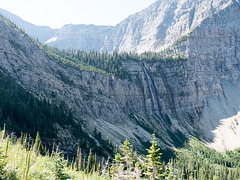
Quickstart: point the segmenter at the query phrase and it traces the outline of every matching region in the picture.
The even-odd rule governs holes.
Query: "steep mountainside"
[[[41,43],[45,43],[51,46],[56,47],[60,49],[79,49],[87,51],[91,50],[95,50],[99,51],[103,46],[106,35],[112,30],[113,26],[106,26],[84,25],[75,25],[71,24],[63,26],[61,29],[52,29],[46,26],[37,26],[28,22],[17,16],[5,10],[0,8],[0,14],[9,19],[22,29],[28,34],[34,38],[39,40]]]
[[[160,51],[169,47],[178,39],[194,30],[197,27],[206,19],[211,17],[229,5],[233,0],[191,0],[193,1],[185,0],[158,0],[143,11],[132,15],[127,18],[114,27],[108,26],[82,25],[66,25],[58,30],[54,30],[47,27],[40,27],[24,21],[20,18],[4,10],[0,10],[0,13],[16,23],[19,27],[23,28],[29,35],[40,40],[40,42],[62,49],[79,49],[88,51],[93,49],[97,51],[111,51],[116,50],[120,52],[136,52],[141,53],[147,51]],[[238,0],[233,1],[239,2]]]
[[[120,144],[125,137],[129,137],[134,144],[138,144],[140,149],[145,149],[144,145],[148,144],[148,142],[154,129],[158,128],[158,137],[165,140],[161,142],[161,147],[171,146],[175,143],[169,135],[166,128],[160,123],[160,119],[155,115],[152,109],[151,96],[149,93],[148,80],[144,72],[142,63],[131,61],[127,61],[123,66],[128,68],[131,73],[127,79],[121,79],[111,75],[106,75],[99,73],[82,70],[63,63],[50,54],[41,49],[28,38],[11,27],[4,21],[0,21],[1,52],[0,54],[1,64],[0,68],[3,73],[14,79],[21,85],[40,99],[45,98],[52,102],[59,104],[63,101],[70,107],[77,118],[78,122],[82,122],[82,129],[89,134],[93,134],[95,126],[98,132],[101,132],[103,140],[108,136],[114,143]],[[68,131],[57,128],[57,134],[62,141],[59,143],[64,143],[64,147],[74,146],[72,136]],[[173,132],[175,127],[177,128],[177,121],[175,121],[171,128]],[[160,134],[165,134],[162,138]],[[181,131],[185,130],[181,128]]]
[[[34,38],[39,40],[39,41],[44,43],[46,41],[52,37],[57,31],[57,29],[51,29],[50,27],[44,26],[37,26],[26,21],[25,21],[21,18],[5,10],[0,8],[0,14],[1,14],[5,17],[9,19],[16,24],[21,28],[28,34]]]
[[[158,0],[146,9],[127,18],[116,26],[111,33],[108,34],[104,43],[102,50],[106,50],[111,51],[115,49],[118,51],[127,51],[125,52],[134,51],[138,52],[151,51],[159,51],[164,49],[170,46],[175,41],[182,36],[185,35],[201,24],[203,20],[210,17],[224,8],[232,1],[228,0],[170,0]]]
[[[70,24],[72,25],[66,25],[63,27],[53,36],[47,41],[45,43],[50,46],[54,46],[61,49],[79,49],[87,51],[92,50],[90,49],[100,50],[103,45],[103,43],[105,39],[106,34],[108,34],[112,28],[111,26],[105,26],[85,25],[74,25]]]
[[[154,130],[162,148],[177,146],[184,142],[185,137],[193,134],[218,150],[222,150],[240,147],[239,142],[235,142],[239,137],[239,118],[238,114],[239,108],[239,90],[240,33],[240,6],[237,0],[223,1],[213,1],[209,5],[206,1],[196,2],[190,29],[186,22],[177,23],[179,27],[187,27],[182,32],[176,31],[177,35],[166,30],[165,44],[169,37],[174,44],[164,52],[174,57],[167,57],[167,54],[158,56],[153,53],[147,53],[140,56],[130,54],[121,60],[122,67],[128,70],[127,78],[120,78],[114,75],[86,70],[82,67],[73,67],[74,60],[67,57],[56,58],[57,56],[47,50],[42,46],[38,46],[31,40],[8,25],[4,20],[0,21],[0,70],[17,81],[21,85],[40,99],[44,97],[57,104],[63,101],[72,109],[77,121],[81,123],[82,129],[91,135],[94,131],[101,132],[103,140],[107,137],[119,145],[127,136],[133,144],[137,144],[139,149],[144,149],[148,144]],[[175,8],[184,5],[186,9],[184,18],[191,12],[192,2],[174,1],[158,1],[150,7],[160,13],[159,7],[165,8],[171,12],[168,7]],[[66,147],[72,146],[71,134],[58,128],[58,135]],[[160,46],[152,47],[152,50],[161,50]],[[150,24],[143,24],[143,28],[150,27]],[[154,28],[154,23],[148,15],[149,19]],[[234,142],[229,143],[229,135]],[[136,17],[142,17],[140,12]],[[67,58],[71,60],[65,64]],[[131,50],[130,46],[123,45]],[[186,36],[179,37],[188,32]],[[141,13],[151,10],[147,9]],[[96,144],[99,141],[95,138]]]
[[[201,119],[199,123],[200,127],[211,146],[221,151],[234,148],[239,147],[239,123],[238,125],[239,118],[238,114],[239,110],[239,81],[240,39],[240,5],[239,1],[232,0],[227,7],[202,22],[200,26],[195,29],[192,34],[193,38],[191,38],[186,46],[182,46],[180,51],[185,51],[188,55],[193,68],[191,73],[193,73],[195,77],[194,78],[195,84],[192,84],[195,90],[198,101],[200,100],[202,95],[207,97],[206,101],[204,104],[202,113],[200,117]]]

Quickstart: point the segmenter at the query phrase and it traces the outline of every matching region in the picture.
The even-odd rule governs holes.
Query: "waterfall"
[[[143,64],[143,69],[145,74],[147,77],[148,84],[151,95],[152,102],[153,104],[153,108],[155,113],[160,120],[163,126],[165,126],[167,130],[169,130],[178,140],[182,142],[180,138],[174,133],[166,123],[161,116],[159,104],[157,97],[157,92],[152,80],[147,71],[145,66]]]
[[[170,129],[161,116],[160,111],[159,105],[158,101],[155,87],[152,80],[147,71],[144,65],[143,67],[145,74],[147,77],[148,84],[151,95],[153,106],[154,111],[157,116],[161,121],[164,126],[169,130],[170,130]]]

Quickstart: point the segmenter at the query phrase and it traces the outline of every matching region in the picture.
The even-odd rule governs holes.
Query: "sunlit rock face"
[[[239,80],[234,84],[224,80],[220,82],[223,92],[223,93],[214,98],[209,98],[205,107],[203,111],[201,120],[199,124],[206,135],[206,142],[208,146],[217,150],[221,152],[228,150],[233,150],[240,147],[239,137],[240,137],[240,97],[240,82]]]
[[[95,50],[100,51],[100,50],[103,45],[106,35],[107,34],[111,31],[112,27],[110,26],[105,26],[85,25],[76,25],[68,24],[70,25],[66,25],[56,32],[53,37],[52,37],[44,43],[50,46],[54,46],[61,49],[78,49],[86,51],[93,50]]]
[[[127,52],[132,51],[138,52],[151,51],[159,51],[164,49],[170,46],[175,41],[182,36],[190,32],[202,23],[206,19],[210,18],[217,13],[229,5],[233,1],[225,0],[180,0],[158,0],[148,8],[140,12],[130,16],[120,23],[108,34],[104,43],[102,50],[106,50],[111,51],[115,49],[119,51],[123,51]]]

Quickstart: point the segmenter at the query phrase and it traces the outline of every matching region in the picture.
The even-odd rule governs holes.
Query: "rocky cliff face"
[[[142,150],[155,130],[162,148],[171,147],[182,141],[184,136],[196,135],[211,146],[219,150],[231,149],[231,144],[224,134],[231,135],[236,141],[239,136],[237,129],[239,129],[239,104],[233,101],[239,99],[239,64],[240,10],[239,1],[233,0],[231,1],[212,1],[210,14],[201,12],[199,7],[211,7],[205,1],[195,4],[195,9],[191,27],[181,32],[175,32],[180,35],[169,34],[167,29],[164,44],[169,37],[173,38],[171,42],[175,41],[185,32],[190,32],[187,37],[179,40],[168,50],[170,54],[183,54],[188,58],[174,58],[163,61],[134,61],[130,59],[122,64],[130,73],[129,78],[121,79],[111,75],[107,76],[102,74],[80,70],[57,62],[30,40],[24,37],[18,32],[7,25],[4,21],[0,21],[0,49],[1,71],[14,78],[17,82],[40,98],[45,97],[56,103],[64,101],[73,108],[74,114],[80,120],[85,131],[91,134],[96,126],[103,137],[109,137],[113,142],[118,144],[127,137]],[[170,130],[164,125],[155,110],[153,96],[149,87],[149,78],[151,78],[156,95],[160,115]],[[168,9],[175,8],[175,13],[179,3],[174,6],[176,1],[171,1],[171,8],[164,0],[155,2]],[[191,2],[180,6],[188,8],[185,12],[184,18],[192,11],[188,6]],[[178,26],[187,26],[188,23],[179,23]],[[62,81],[62,76],[72,81]],[[143,66],[147,69],[148,76],[144,70]],[[199,17],[204,17],[200,22]],[[155,50],[161,49],[156,46]],[[172,25],[170,29],[176,27]]]
[[[169,47],[178,39],[187,34],[200,25],[205,19],[210,18],[217,13],[228,6],[233,0],[191,0],[193,1],[185,0],[158,0],[143,11],[130,16],[114,27],[87,25],[65,25],[63,28],[56,30],[51,29],[47,27],[43,27],[35,26],[22,20],[22,19],[4,10],[0,10],[2,14],[9,18],[22,28],[29,34],[35,38],[37,38],[43,43],[62,49],[79,49],[88,51],[93,49],[99,51],[111,51],[116,50],[122,52],[136,52],[141,53],[147,51],[160,51]]]
[[[239,45],[239,35],[240,26],[239,28],[240,6],[239,1],[234,0],[224,9],[203,21],[200,26],[193,31],[193,39],[189,41],[189,45],[186,46],[186,50],[189,55],[189,59],[192,59],[192,65],[195,66],[195,73],[196,90],[199,102],[201,95],[208,97],[205,101],[203,111],[199,121],[200,128],[210,144],[217,144],[217,146],[211,146],[219,150],[232,149],[239,145],[237,140],[240,135],[234,129],[240,127],[236,123],[239,119],[237,115],[239,110],[239,105],[234,101],[238,101],[238,96],[239,90],[238,86],[239,76],[239,56],[240,58],[239,50],[240,46]],[[221,131],[214,131],[220,127]],[[226,139],[230,137],[233,138],[229,141]]]
[[[240,7],[238,1],[229,1],[228,6],[202,21],[200,25],[193,29],[191,33],[191,37],[187,41],[183,41],[176,46],[172,48],[173,52],[178,53],[183,53],[188,57],[187,84],[184,94],[188,100],[190,107],[181,106],[187,109],[191,109],[190,117],[194,117],[194,121],[195,127],[199,128],[199,134],[201,134],[203,139],[212,147],[218,150],[222,151],[239,147],[238,141],[235,139],[238,139],[239,135],[236,130],[239,127],[237,122],[239,121],[238,115],[239,107],[237,103],[239,90],[238,86],[239,76],[239,27]],[[174,102],[182,102],[182,100],[174,100]],[[229,136],[232,139],[229,141]]]
[[[112,27],[110,26],[105,26],[85,25],[66,25],[63,27],[49,39],[45,42],[46,44],[50,46],[54,46],[61,49],[80,49],[85,51],[94,50],[92,49],[97,50],[99,51],[103,45],[103,43],[105,39],[106,34],[107,34],[111,31]]]
[[[107,35],[104,45],[103,50],[111,51],[115,49],[119,51],[127,51],[125,52],[134,51],[138,52],[151,51],[160,51],[170,46],[175,41],[182,36],[188,33],[202,23],[203,20],[210,17],[214,14],[218,12],[222,9],[229,5],[231,1],[227,0],[191,0],[193,1],[185,0],[159,0],[146,9],[127,18],[115,27],[112,32]]]
[[[41,49],[30,40],[9,26],[4,21],[0,21],[1,37],[0,57],[1,61],[1,71],[11,77],[28,90],[40,98],[44,97],[55,103],[59,103],[64,100],[73,110],[76,117],[83,122],[83,129],[91,135],[96,125],[98,131],[101,132],[103,137],[108,137],[118,144],[126,137],[130,138],[132,142],[139,145],[140,150],[143,146],[150,138],[153,129],[159,128],[158,135],[165,134],[160,138],[165,140],[161,142],[161,147],[172,146],[174,143],[163,126],[159,123],[160,121],[154,113],[152,109],[151,96],[148,87],[148,82],[144,72],[142,63],[130,61],[123,64],[131,73],[131,78],[123,80],[113,76],[108,76],[96,73],[84,71],[62,64],[51,58],[46,52]],[[59,138],[66,139],[66,137],[62,137],[62,131],[59,130]],[[63,76],[73,81],[62,81]],[[70,139],[65,146],[72,145]],[[177,127],[177,121],[175,121],[172,126]],[[71,138],[70,134],[67,138]]]

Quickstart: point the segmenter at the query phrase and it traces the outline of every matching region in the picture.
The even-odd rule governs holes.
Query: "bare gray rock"
[[[158,0],[146,9],[140,12],[130,16],[116,26],[111,33],[108,34],[104,43],[102,50],[112,51],[115,49],[118,51],[123,51],[128,52],[132,51],[136,52],[141,53],[145,51],[160,51],[168,47],[173,44],[173,42],[190,32],[202,23],[203,20],[209,18],[214,14],[225,8],[227,6],[233,1],[229,0],[170,0]]]
[[[95,50],[99,51],[103,45],[106,35],[111,31],[112,27],[113,26],[105,26],[85,25],[75,25],[69,24],[71,25],[65,25],[50,38],[45,43],[50,46],[54,46],[61,49],[79,49],[87,51],[91,50]]]

